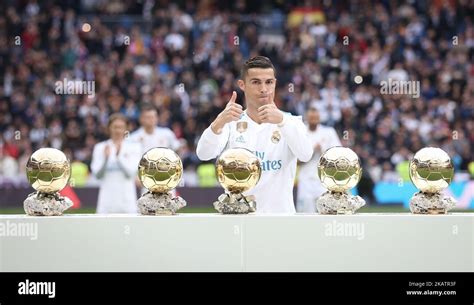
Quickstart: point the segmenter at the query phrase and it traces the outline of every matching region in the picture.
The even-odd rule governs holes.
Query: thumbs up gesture
[[[211,125],[211,128],[214,133],[219,134],[221,133],[223,127],[228,123],[232,121],[237,121],[240,117],[243,112],[242,106],[236,103],[237,93],[233,91],[232,95],[224,110],[220,113]]]

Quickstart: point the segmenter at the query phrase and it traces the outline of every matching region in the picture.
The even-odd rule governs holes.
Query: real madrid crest
[[[245,121],[240,121],[238,122],[237,123],[237,131],[240,133],[242,133],[246,131],[248,127],[248,123]]]
[[[277,143],[280,141],[281,137],[281,135],[279,131],[274,131],[272,134],[271,141],[276,144]]]

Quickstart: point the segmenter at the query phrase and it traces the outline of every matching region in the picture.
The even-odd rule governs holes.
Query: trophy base
[[[50,193],[32,192],[24,201],[24,209],[27,215],[34,216],[60,216],[64,214],[62,213],[73,205],[72,201],[67,197],[61,196],[57,193]]]
[[[358,196],[353,196],[343,192],[337,192],[327,191],[318,198],[316,202],[316,208],[319,214],[330,215],[349,215],[354,214],[356,210],[365,205],[365,200]]]
[[[414,214],[429,214],[434,215],[443,214],[447,214],[447,212],[455,206],[456,202],[452,197],[445,197],[440,193],[424,193],[420,191],[414,194],[410,201],[410,211]]]
[[[213,203],[214,206],[217,211],[222,214],[247,214],[256,211],[256,204],[254,196],[245,196],[240,193],[224,193],[219,196],[218,200]]]
[[[144,215],[175,215],[177,210],[181,209],[182,207],[186,206],[186,202],[183,198],[179,196],[173,197],[172,192],[164,193],[159,193],[145,192],[137,201],[137,205],[141,214]]]

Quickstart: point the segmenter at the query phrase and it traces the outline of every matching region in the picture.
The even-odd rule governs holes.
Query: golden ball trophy
[[[356,210],[365,205],[365,201],[359,196],[352,196],[346,192],[356,186],[362,175],[362,170],[359,158],[354,151],[346,147],[337,146],[327,149],[320,158],[318,166],[318,175],[322,184],[329,190],[320,196],[316,202],[316,207],[319,214],[353,214]]]
[[[216,171],[218,180],[221,185],[227,192],[220,195],[213,205],[217,211],[223,214],[245,214],[256,211],[256,204],[254,196],[244,196],[242,193],[251,189],[257,184],[261,176],[261,166],[260,162],[254,153],[244,148],[232,148],[224,151],[219,157],[216,162]]]
[[[173,215],[182,207],[186,206],[186,202],[182,197],[173,195],[171,191],[178,185],[182,178],[183,168],[182,162],[179,156],[171,149],[162,147],[157,147],[149,150],[143,155],[139,163],[138,174],[140,180],[142,184],[148,191],[137,200],[138,209],[142,215]]]
[[[33,216],[57,216],[62,215],[65,210],[72,206],[72,201],[67,197],[60,196],[58,192],[62,190],[67,184],[71,175],[71,171],[70,162],[62,151],[52,148],[41,148],[34,152],[28,160],[26,167],[26,173],[28,181],[36,191],[30,194],[24,201],[24,209],[27,214]]]
[[[454,175],[454,167],[448,154],[440,148],[428,147],[419,150],[410,162],[410,168],[409,172],[411,181],[420,191],[414,194],[410,201],[410,209],[413,214],[445,214],[456,205],[456,201],[451,197],[444,197],[441,193],[442,190],[448,187],[452,180]]]

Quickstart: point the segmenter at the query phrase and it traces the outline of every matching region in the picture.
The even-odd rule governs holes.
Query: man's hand
[[[321,150],[321,145],[318,143],[314,145],[314,151],[318,152],[319,153],[323,152]]]
[[[236,121],[240,119],[240,117],[243,112],[242,106],[235,102],[237,94],[234,90],[232,96],[227,104],[225,108],[217,117],[211,125],[212,131],[216,134],[220,134],[224,125],[232,121]]]
[[[110,149],[109,145],[106,145],[104,148],[104,154],[105,158],[108,158],[109,157],[111,153],[111,149]]]
[[[258,115],[262,123],[267,123],[278,124],[282,123],[283,119],[283,113],[278,109],[274,103],[270,103],[272,104],[267,104],[258,108]]]

